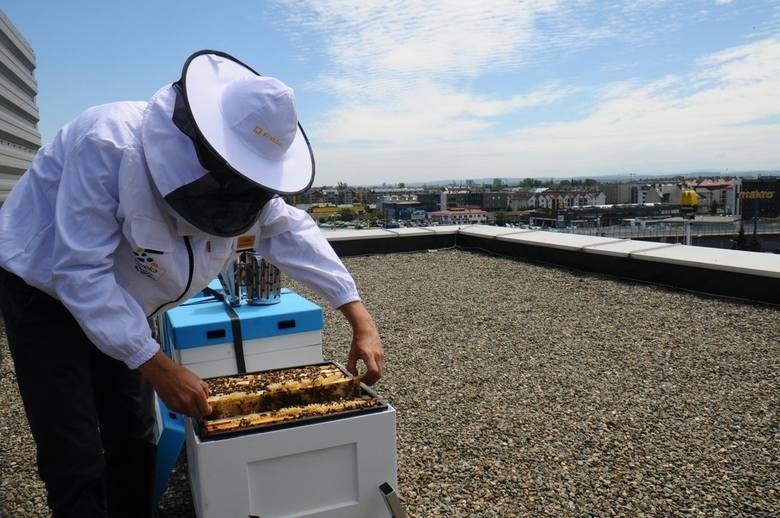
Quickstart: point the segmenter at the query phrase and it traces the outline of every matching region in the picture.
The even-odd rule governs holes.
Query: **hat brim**
[[[214,152],[239,174],[267,189],[280,194],[295,194],[308,190],[314,179],[314,159],[309,142],[300,124],[290,147],[279,160],[269,160],[261,156],[239,139],[229,137],[230,133],[222,113],[220,100],[224,89],[233,81],[258,75],[255,71],[226,54],[215,51],[202,51],[192,55],[185,65],[182,77],[182,85],[190,111],[198,131]]]

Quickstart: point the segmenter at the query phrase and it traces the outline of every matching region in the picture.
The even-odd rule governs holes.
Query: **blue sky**
[[[229,52],[264,74],[278,77],[295,89],[300,120],[311,139],[317,162],[316,186],[343,181],[353,185],[491,177],[560,177],[700,171],[778,170],[780,163],[780,0],[524,0],[367,0],[231,1],[37,2],[33,0],[6,0],[1,8],[36,50],[41,134],[47,143],[63,124],[91,105],[114,101],[148,99],[160,86],[177,78],[188,54],[207,47]]]

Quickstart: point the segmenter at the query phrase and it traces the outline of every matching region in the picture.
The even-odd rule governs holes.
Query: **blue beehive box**
[[[157,468],[154,491],[155,507],[159,502],[175,467],[180,452],[183,446],[185,438],[185,428],[184,419],[182,415],[169,410],[159,398],[155,397],[157,426]]]
[[[224,294],[224,289],[219,279],[215,277],[209,284],[207,288],[201,291],[183,304],[185,306],[194,305],[202,303],[216,301],[213,292]],[[165,315],[158,320],[160,328],[159,331],[160,336],[158,337],[163,351],[168,357],[173,357],[172,349],[170,341],[170,333],[165,333]],[[212,293],[207,293],[207,289],[212,290]]]
[[[323,316],[322,308],[290,290],[282,290],[280,303],[271,305],[255,306],[244,304],[233,309],[239,320],[245,369],[249,372],[322,362],[321,344],[322,338]],[[225,303],[214,299],[202,298],[185,304],[166,313],[163,326],[171,356],[176,361],[204,378],[234,374],[238,373],[238,366],[231,313]]]

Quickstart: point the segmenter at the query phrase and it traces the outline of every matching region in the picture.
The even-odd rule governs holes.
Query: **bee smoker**
[[[269,305],[279,303],[281,299],[281,273],[277,267],[252,251],[246,251],[240,253],[237,259],[229,264],[224,273],[226,288],[230,304],[235,307],[241,305],[243,301],[251,305]]]

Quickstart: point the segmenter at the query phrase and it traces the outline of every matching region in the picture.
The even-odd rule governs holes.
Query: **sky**
[[[317,172],[314,185],[374,185],[479,178],[557,178],[627,174],[665,174],[697,171],[730,172],[780,169],[780,0],[405,0],[149,1],[126,2],[3,0],[2,10],[36,51],[40,129],[45,144],[61,126],[90,106],[120,100],[147,100],[162,86],[177,79],[188,55],[203,48],[228,52],[263,74],[277,77],[295,90],[299,120],[312,142]]]

